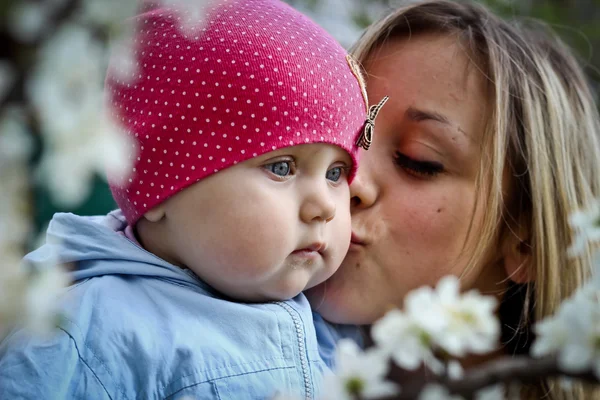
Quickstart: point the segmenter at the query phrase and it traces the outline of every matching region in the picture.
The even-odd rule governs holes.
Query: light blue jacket
[[[356,328],[329,325],[313,312],[303,294],[289,301],[261,304],[247,304],[232,302],[210,288],[192,273],[172,265],[141,248],[118,232],[124,229],[125,221],[121,213],[117,211],[103,217],[82,217],[71,214],[56,214],[49,227],[46,245],[28,255],[26,260],[43,268],[57,251],[62,263],[73,263],[73,285],[68,288],[62,300],[64,318],[56,335],[49,339],[32,338],[22,331],[15,331],[0,344],[0,399],[175,399],[186,396],[198,399],[269,399],[278,391],[306,399],[319,398],[323,373],[332,367],[335,342],[342,336],[360,337]]]

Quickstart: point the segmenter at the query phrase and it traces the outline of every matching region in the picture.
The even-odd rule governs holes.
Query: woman
[[[400,306],[405,293],[422,285],[434,285],[443,275],[460,275],[463,289],[476,288],[501,300],[500,319],[512,329],[501,352],[526,351],[531,341],[531,323],[550,314],[588,277],[591,260],[589,252],[578,259],[567,258],[566,250],[571,240],[567,215],[600,197],[600,126],[597,110],[582,72],[568,49],[546,32],[504,22],[480,6],[444,1],[432,1],[407,5],[370,27],[354,48],[354,56],[365,66],[369,99],[390,98],[377,117],[373,146],[362,155],[361,168],[351,188],[353,195],[353,240],[344,264],[332,278],[310,293],[313,304],[325,318],[338,323],[371,324],[390,308]],[[556,399],[561,393],[549,381],[529,390],[525,398],[541,398],[549,390]],[[516,328],[525,333],[517,344]],[[479,360],[463,360],[471,366]]]

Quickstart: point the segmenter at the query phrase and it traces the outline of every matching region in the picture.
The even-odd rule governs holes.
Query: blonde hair
[[[586,280],[591,273],[592,259],[591,248],[579,258],[568,258],[566,250],[573,238],[567,218],[572,211],[588,206],[600,196],[600,119],[584,74],[570,50],[542,23],[506,22],[479,5],[440,0],[411,3],[398,9],[369,28],[350,52],[360,63],[368,64],[369,56],[388,40],[407,40],[411,35],[436,34],[455,36],[486,80],[489,94],[489,117],[482,145],[481,167],[477,185],[487,203],[481,230],[477,230],[478,243],[469,263],[468,269],[479,263],[492,244],[505,234],[515,234],[512,229],[525,227],[528,232],[531,257],[529,267],[535,283],[529,286],[527,300],[520,311],[523,321],[531,321],[528,302],[532,302],[535,320],[554,313],[559,304]],[[525,398],[590,398],[592,392],[586,392],[579,386],[568,392],[553,388],[554,382],[547,381],[523,391]],[[503,174],[510,172],[509,191],[503,184]]]

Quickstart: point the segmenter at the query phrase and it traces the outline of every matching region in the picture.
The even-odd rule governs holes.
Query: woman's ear
[[[163,203],[156,206],[150,210],[145,213],[144,213],[143,217],[150,222],[157,222],[164,218],[165,214],[165,210],[164,203]]]
[[[526,226],[520,226],[514,229],[507,228],[502,243],[501,249],[504,267],[509,279],[516,283],[521,284],[532,282],[534,278],[531,261],[531,255],[532,251],[529,232]]]

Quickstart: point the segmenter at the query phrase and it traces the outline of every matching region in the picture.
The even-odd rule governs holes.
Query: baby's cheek
[[[238,266],[234,268],[239,277],[253,280],[259,279],[266,274],[271,273],[273,268],[279,265],[288,254],[295,250],[294,245],[290,239],[294,234],[294,227],[281,222],[282,219],[273,214],[263,213],[255,213],[253,218],[245,218],[243,224],[239,224],[231,234],[236,236],[235,245],[228,249],[227,257],[231,264]]]

